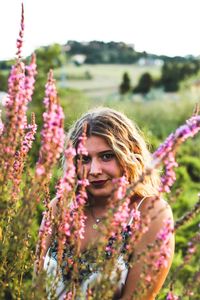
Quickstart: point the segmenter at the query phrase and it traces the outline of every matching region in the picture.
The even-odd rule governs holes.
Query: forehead
[[[85,143],[85,146],[88,152],[91,153],[96,153],[108,150],[112,150],[112,149],[108,143],[106,139],[100,136],[97,136],[93,135],[89,137],[88,137]]]

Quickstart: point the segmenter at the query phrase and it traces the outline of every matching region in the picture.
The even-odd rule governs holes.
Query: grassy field
[[[200,90],[198,87],[191,89],[190,82],[177,93],[165,93],[161,90],[152,90],[146,97],[129,95],[123,97],[119,97],[118,88],[124,72],[128,72],[131,79],[132,87],[136,84],[141,74],[148,71],[155,78],[159,76],[161,70],[157,67],[141,67],[133,65],[85,65],[80,67],[76,67],[72,65],[68,65],[54,72],[57,79],[57,86],[64,87],[59,90],[59,96],[66,116],[65,123],[65,130],[67,131],[70,125],[84,112],[93,107],[100,105],[105,105],[123,112],[131,119],[136,122],[143,131],[152,153],[164,139],[187,119],[191,116],[195,103],[200,101]],[[29,223],[32,231],[31,250],[27,246],[28,241],[20,236],[22,235],[27,236],[28,227],[23,224],[24,218],[14,218],[15,222],[13,228],[21,228],[18,240],[23,242],[23,248],[15,250],[16,242],[9,243],[9,240],[5,242],[6,248],[2,250],[6,253],[6,259],[10,264],[10,277],[4,271],[5,268],[1,267],[1,278],[10,278],[0,291],[0,299],[16,299],[17,296],[10,297],[12,293],[18,295],[21,288],[20,292],[27,299],[32,299],[33,293],[31,279],[33,260],[32,248],[35,252],[35,243],[38,233],[38,227],[40,223],[43,209],[39,207],[37,213]],[[175,220],[188,212],[197,201],[199,189],[199,180],[200,168],[199,164],[200,142],[200,136],[189,140],[180,148],[177,157],[180,168],[176,168],[177,176],[177,180],[171,194],[162,196],[171,204],[173,211]],[[183,262],[188,244],[199,229],[199,214],[176,232],[176,252],[174,258],[172,267],[162,292],[158,295],[158,300],[164,300],[169,289],[171,279],[176,275],[176,281],[174,285],[174,291],[181,297],[178,299],[188,300],[189,298],[183,295],[184,291],[191,282],[192,290],[195,296],[191,299],[199,300],[199,285],[197,280],[193,280],[196,273],[199,274],[199,245],[190,262],[189,260],[183,269],[179,268]],[[60,175],[61,170],[57,167],[51,179],[50,192],[53,199],[55,193],[55,186]],[[38,159],[38,152],[37,148],[39,144],[37,140],[38,145],[33,149],[32,158],[34,162]],[[38,121],[38,115],[42,115],[42,105],[38,105],[36,111],[36,124]],[[40,290],[44,287],[41,279],[41,285],[35,291],[39,295],[37,299],[42,299]],[[87,73],[91,75],[92,79],[85,80]],[[135,101],[136,97],[141,97],[140,101]],[[5,203],[8,202],[6,193]],[[20,287],[19,289],[18,278],[20,279]],[[10,240],[13,241],[13,236],[11,235]],[[26,174],[32,174],[32,170]],[[21,259],[14,259],[19,256]],[[64,81],[61,77],[65,76]],[[9,247],[13,244],[13,248]],[[25,255],[27,252],[27,259]],[[5,294],[9,296],[4,297]]]
[[[60,85],[63,87],[81,90],[88,96],[94,98],[106,97],[111,97],[115,96],[118,92],[119,86],[122,80],[122,77],[125,71],[129,74],[131,81],[131,85],[134,86],[137,84],[139,78],[144,72],[148,72],[155,78],[159,77],[160,73],[160,67],[154,66],[121,65],[88,65],[76,66],[72,64],[69,64],[64,66],[60,69],[55,70],[55,75]],[[87,79],[87,74],[91,75],[91,79]]]

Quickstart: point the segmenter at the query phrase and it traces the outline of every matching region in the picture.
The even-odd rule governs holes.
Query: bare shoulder
[[[155,199],[155,197],[148,197],[146,198],[145,198],[143,202],[142,202],[139,210],[140,210],[142,215],[149,215],[150,218],[154,220],[159,219],[167,218],[173,220],[173,215],[172,210],[169,204],[162,198]]]
[[[52,210],[53,215],[55,216],[57,212],[57,208],[58,198],[54,197],[56,198],[53,198],[49,204],[49,208],[53,209]]]
[[[144,244],[150,243],[154,242],[156,238],[158,233],[166,226],[166,222],[170,222],[173,228],[173,222],[174,224],[172,210],[170,206],[164,199],[160,198],[155,200],[155,198],[151,197],[147,197],[142,203],[139,209],[140,210],[142,219],[144,219],[147,217],[149,224],[148,229],[144,234],[143,239],[142,237],[141,243],[144,247]],[[171,238],[171,248],[174,248],[174,237],[172,233]],[[139,247],[141,246],[140,244]]]
[[[141,234],[141,238],[135,243],[133,251],[133,257],[138,257],[130,266],[122,297],[122,300],[133,299],[133,292],[137,291],[141,284],[142,288],[143,289],[147,283],[142,279],[146,273],[151,279],[151,284],[146,287],[146,293],[142,299],[154,300],[165,280],[170,268],[172,262],[174,250],[174,234],[170,230],[168,236],[166,236],[167,240],[161,239],[159,244],[157,244],[157,240],[161,232],[165,229],[166,221],[173,224],[173,214],[170,206],[163,198],[156,199],[153,197],[146,197],[141,203],[138,208],[141,214],[141,220],[146,223],[145,219],[148,219],[148,228]],[[167,253],[161,257],[165,257],[164,263],[160,265],[158,272],[154,270],[154,266],[156,266],[159,259],[159,252],[157,248],[157,245]],[[148,265],[144,263],[148,261]],[[143,253],[143,255],[139,254]]]

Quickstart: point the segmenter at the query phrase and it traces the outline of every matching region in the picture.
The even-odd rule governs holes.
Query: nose
[[[96,159],[93,159],[91,162],[89,171],[89,175],[97,176],[98,175],[102,174],[102,170],[100,162]]]

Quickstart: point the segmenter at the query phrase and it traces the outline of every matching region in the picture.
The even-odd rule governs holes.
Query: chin
[[[88,190],[89,194],[94,198],[108,198],[112,195],[112,191],[102,191],[98,190],[100,191],[96,190],[95,191],[93,190]]]

